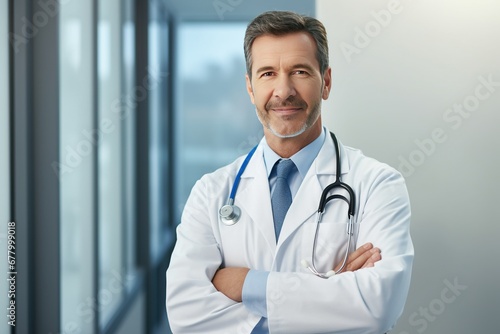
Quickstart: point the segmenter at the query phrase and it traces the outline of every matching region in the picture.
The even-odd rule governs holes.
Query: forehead
[[[299,32],[280,36],[270,35],[269,34],[260,36],[255,39],[252,45],[252,67],[255,72],[259,67],[270,66],[275,67],[280,66],[292,66],[296,64],[306,63],[319,70],[319,64],[316,55],[317,46],[312,36],[305,32]]]

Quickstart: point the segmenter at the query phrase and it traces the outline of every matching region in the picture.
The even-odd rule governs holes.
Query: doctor
[[[321,101],[329,97],[331,86],[331,69],[328,65],[328,48],[325,29],[318,20],[288,12],[267,12],[254,19],[247,28],[244,46],[247,69],[246,82],[249,95],[264,129],[264,136],[243,171],[244,157],[200,179],[192,190],[177,230],[177,241],[167,273],[167,312],[173,333],[301,333],[385,333],[392,328],[402,313],[409,287],[413,257],[413,248],[410,236],[410,205],[404,180],[398,172],[387,165],[365,156],[360,151],[340,144],[337,153],[332,137],[321,121]],[[349,185],[355,194],[352,237],[346,266],[341,268],[348,241],[346,230],[348,215],[348,201],[332,200],[327,204],[320,223],[316,224],[318,205],[323,189],[336,180],[336,153],[340,156],[341,181]],[[227,202],[239,170],[243,170],[233,203],[240,209],[239,220],[231,226],[218,213]],[[339,272],[329,278],[316,276],[310,269],[313,261],[315,270],[325,273],[333,269]],[[349,197],[342,189],[339,194]]]

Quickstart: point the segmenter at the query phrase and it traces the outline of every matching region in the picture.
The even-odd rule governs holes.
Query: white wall
[[[393,333],[498,333],[498,311],[500,307],[500,266],[495,245],[500,234],[500,196],[498,170],[500,161],[500,2],[493,0],[370,0],[348,1],[317,0],[317,17],[327,25],[334,78],[332,95],[323,107],[323,116],[326,124],[337,133],[344,144],[360,148],[367,154],[388,163],[402,171],[406,177],[412,203],[412,234],[416,250],[416,255],[411,288],[405,311]],[[495,84],[486,86],[484,80],[492,80]],[[448,285],[460,286],[453,290]]]

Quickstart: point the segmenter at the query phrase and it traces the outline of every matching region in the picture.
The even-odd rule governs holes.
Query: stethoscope
[[[315,275],[322,278],[328,278],[339,273],[344,269],[346,265],[353,234],[353,219],[355,207],[355,199],[354,192],[350,186],[340,180],[341,174],[341,165],[338,141],[333,133],[329,132],[335,145],[336,163],[336,180],[324,189],[321,196],[316,216],[316,227],[312,250],[312,260],[310,265],[306,260],[302,259],[301,264]],[[341,267],[337,270],[331,270],[323,274],[317,270],[315,264],[315,251],[318,237],[319,225],[326,208],[327,203],[335,199],[339,199],[345,201],[348,205],[348,218],[347,229],[348,241]],[[230,226],[238,222],[241,216],[241,210],[234,203],[236,192],[242,175],[257,147],[256,145],[247,155],[237,174],[229,197],[226,205],[222,206],[219,211],[220,218],[225,225]],[[348,194],[348,198],[340,194],[335,194],[328,196],[331,191],[340,188],[346,190]]]

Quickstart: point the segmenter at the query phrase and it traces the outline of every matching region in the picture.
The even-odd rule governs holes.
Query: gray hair
[[[256,17],[247,27],[244,40],[244,50],[247,73],[251,79],[252,61],[252,55],[251,48],[254,41],[257,37],[264,35],[269,35],[280,36],[292,33],[301,32],[309,33],[315,41],[317,48],[316,53],[316,57],[319,63],[321,75],[325,72],[329,65],[329,60],[327,36],[326,30],[323,24],[318,20],[312,17],[300,15],[289,11],[268,11]]]

